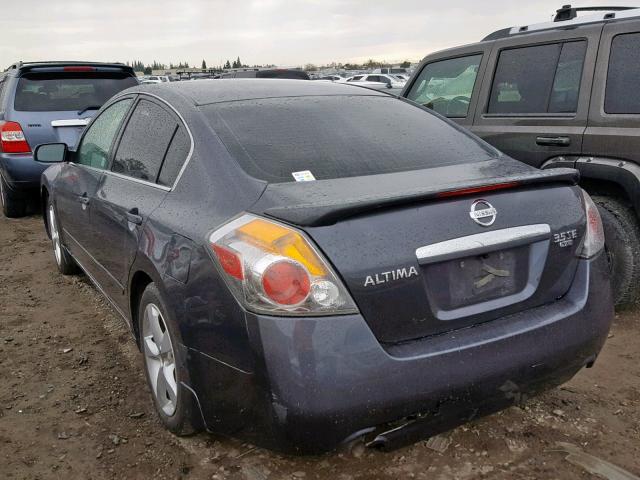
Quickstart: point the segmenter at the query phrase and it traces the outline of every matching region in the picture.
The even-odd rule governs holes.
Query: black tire
[[[614,302],[617,307],[623,307],[635,304],[640,297],[640,228],[635,211],[619,199],[612,197],[594,196],[593,199],[598,207],[602,219],[605,236],[605,248],[608,258],[611,275],[612,290]]]
[[[64,275],[74,275],[80,273],[80,268],[66,249],[59,234],[60,230],[55,207],[50,199],[47,199],[46,212],[45,212],[48,224],[50,238],[51,238],[54,256],[54,260],[60,273]]]
[[[1,175],[0,176],[0,203],[4,216],[8,218],[18,218],[26,216],[27,202],[22,199],[17,199],[12,196],[8,187]]]
[[[188,378],[184,359],[178,346],[173,319],[169,316],[166,304],[154,283],[150,283],[144,291],[141,297],[138,310],[138,326],[140,346],[144,358],[145,373],[156,411],[161,423],[171,432],[179,436],[184,436],[193,434],[203,430],[203,426],[199,409],[191,392],[180,384],[182,380]],[[169,334],[172,355],[175,368],[172,370],[176,393],[173,403],[174,411],[169,413],[165,409],[170,395],[163,396],[155,386],[156,382],[152,381],[151,374],[153,370],[151,363],[156,361],[149,357],[146,342],[152,342],[156,344],[153,338],[145,338],[145,312],[147,308],[157,307],[164,325],[164,335]],[[162,373],[158,369],[158,378]]]

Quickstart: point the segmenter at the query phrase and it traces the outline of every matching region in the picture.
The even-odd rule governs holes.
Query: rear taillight
[[[31,151],[30,147],[25,137],[22,129],[19,123],[7,121],[0,121],[0,151],[7,153],[30,153]]]
[[[356,313],[356,306],[340,280],[323,257],[302,232],[285,225],[249,214],[245,214],[210,234],[208,239],[211,251],[223,276],[234,294],[247,309],[261,313],[292,315],[318,315]]]
[[[605,242],[604,232],[600,214],[596,205],[588,194],[588,193],[583,190],[583,203],[586,215],[586,231],[583,243],[579,255],[582,258],[590,258],[594,256],[603,249]]]

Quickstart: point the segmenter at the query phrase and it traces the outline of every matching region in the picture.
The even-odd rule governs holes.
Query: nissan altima
[[[138,86],[116,95],[100,110],[72,151],[63,144],[39,145],[36,160],[52,165],[42,175],[43,212],[57,267],[63,275],[84,271],[127,322],[143,356],[148,383],[159,418],[170,431],[183,435],[204,428],[286,452],[319,452],[361,441],[372,447],[392,447],[449,429],[475,417],[492,413],[562,383],[593,364],[607,336],[613,315],[601,221],[591,198],[577,186],[577,172],[564,169],[540,171],[512,159],[424,107],[382,92],[341,84],[279,80],[234,80]]]

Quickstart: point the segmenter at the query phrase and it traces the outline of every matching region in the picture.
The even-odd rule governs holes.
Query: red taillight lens
[[[307,271],[299,264],[295,262],[285,261],[277,261],[269,266],[264,272],[262,278],[262,284],[264,292],[273,302],[282,305],[296,305],[302,303],[308,296],[310,292],[310,280]]]
[[[468,195],[491,191],[506,189],[511,188],[518,186],[518,182],[508,182],[506,183],[502,183],[477,187],[467,188],[450,191],[441,192],[436,196],[441,197],[451,197]]]
[[[211,246],[219,261],[221,266],[226,273],[239,280],[243,280],[244,277],[242,265],[239,255],[224,247],[212,244]]]
[[[31,151],[30,147],[25,137],[22,129],[19,123],[7,121],[0,121],[0,151],[7,153],[30,153]]]

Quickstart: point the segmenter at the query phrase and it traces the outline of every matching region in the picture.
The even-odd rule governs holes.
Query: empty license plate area
[[[529,274],[529,244],[518,247],[470,256],[427,265],[423,267],[429,297],[433,306],[439,311],[450,311],[477,304],[514,295],[524,290],[528,284]]]

